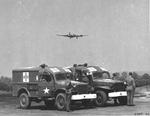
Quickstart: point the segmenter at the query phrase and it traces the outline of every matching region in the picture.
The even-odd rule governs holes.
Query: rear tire
[[[104,91],[100,90],[98,90],[97,92],[96,90],[97,97],[94,101],[95,105],[99,107],[102,106],[104,106],[106,104],[107,100],[107,95]]]
[[[56,97],[55,104],[57,109],[60,110],[65,110],[66,102],[66,94],[64,93],[59,93]]]
[[[118,97],[118,102],[119,100],[120,105],[126,105],[127,103],[127,97],[125,96],[123,97]]]
[[[25,109],[29,108],[31,105],[31,101],[27,93],[21,93],[19,97],[20,108]]]

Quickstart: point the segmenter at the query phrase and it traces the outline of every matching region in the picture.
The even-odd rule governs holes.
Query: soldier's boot
[[[67,112],[70,112],[70,108],[69,104],[67,104],[66,109]]]
[[[66,111],[69,112],[70,112],[70,106],[69,95],[67,95],[66,98]]]

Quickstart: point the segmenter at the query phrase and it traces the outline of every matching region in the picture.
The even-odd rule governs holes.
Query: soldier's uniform
[[[113,73],[113,75],[112,79],[115,80],[119,80],[119,79],[116,73]],[[117,99],[115,96],[114,100],[114,104],[117,105],[118,104]]]
[[[126,91],[127,89],[127,105],[131,105],[130,106],[135,105],[133,104],[133,100],[135,89],[135,82],[132,76],[132,74],[129,74],[129,76],[127,76],[126,80],[127,86]]]
[[[72,87],[71,82],[68,78],[66,81],[66,111],[69,112],[70,111],[70,107],[71,97],[72,96],[71,91]]]

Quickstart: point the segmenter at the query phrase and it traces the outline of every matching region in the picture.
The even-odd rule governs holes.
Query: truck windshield
[[[66,80],[66,74],[64,73],[59,73],[55,74],[55,76],[57,81]]]
[[[102,78],[102,73],[98,72],[93,72],[93,78],[95,79]]]
[[[73,75],[72,74],[62,73],[57,73],[56,75],[55,73],[56,80],[59,81],[66,80],[66,77],[69,76],[70,80],[74,80]]]
[[[108,73],[106,72],[101,73],[103,72],[93,72],[93,78],[96,79],[100,79],[98,78],[103,79],[110,79],[110,77]]]
[[[78,76],[73,80],[81,82],[89,83],[90,80],[89,79],[87,76]]]
[[[82,82],[89,83],[89,78],[86,76],[82,76],[80,80]]]

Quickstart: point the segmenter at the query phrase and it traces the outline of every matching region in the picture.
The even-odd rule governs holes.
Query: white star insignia
[[[43,90],[45,94],[47,93],[48,94],[49,93],[49,89],[47,87],[44,89]]]

